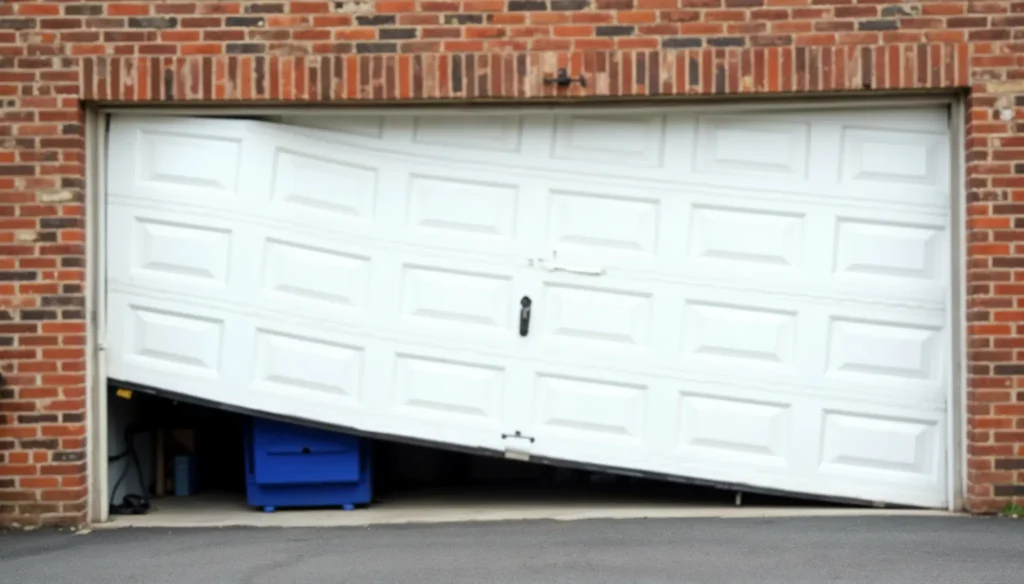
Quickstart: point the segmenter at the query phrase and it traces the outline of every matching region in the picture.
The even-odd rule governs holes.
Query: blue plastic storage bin
[[[246,428],[245,445],[247,496],[248,504],[271,512],[278,508],[321,507],[341,507],[350,511],[356,506],[370,503],[372,496],[372,474],[368,441],[354,436],[254,417]]]

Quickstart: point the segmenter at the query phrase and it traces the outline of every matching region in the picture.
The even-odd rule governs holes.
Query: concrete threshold
[[[593,519],[714,518],[726,519],[807,517],[950,516],[949,511],[864,508],[838,506],[770,505],[737,506],[714,502],[646,501],[620,497],[508,496],[433,493],[398,497],[377,503],[368,508],[349,511],[326,509],[302,510],[279,510],[271,514],[246,506],[242,497],[216,497],[204,496],[155,500],[150,514],[134,516],[112,516],[110,521],[93,525],[95,529],[138,528],[293,527],[365,527],[377,525],[422,524],[539,520],[571,521]]]

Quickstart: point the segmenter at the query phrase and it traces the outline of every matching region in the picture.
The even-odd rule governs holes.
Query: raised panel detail
[[[558,339],[576,343],[601,344],[619,348],[626,346],[646,348],[650,341],[650,330],[652,314],[652,297],[648,294],[566,285],[549,284],[545,288],[544,302],[540,305],[543,312],[542,322],[548,335]]]
[[[285,203],[293,208],[306,210],[313,213],[331,213],[340,216],[368,221],[373,219],[377,180],[377,171],[373,168],[305,153],[280,150],[276,153],[275,169],[272,196],[274,201]]]
[[[730,360],[737,364],[756,363],[793,366],[796,352],[798,313],[767,308],[698,301],[688,301],[685,307],[682,334],[684,355],[690,360],[701,361],[710,358]]]
[[[396,358],[396,404],[402,409],[422,415],[437,417],[454,416],[476,418],[489,424],[498,422],[505,382],[505,372],[503,368],[489,365],[461,362],[432,357],[400,354]]]
[[[140,131],[139,172],[142,181],[188,191],[194,195],[234,196],[240,171],[241,151],[241,142],[235,139],[196,134],[145,129]]]
[[[941,358],[940,329],[918,325],[863,321],[835,317],[831,322],[828,359],[828,372],[834,374],[870,375],[876,377],[890,377],[896,382],[902,379],[932,380],[937,377]]]
[[[790,422],[790,409],[784,404],[749,401],[739,399],[682,393],[679,400],[678,447],[685,449],[704,449],[722,456],[733,456],[738,455],[777,459],[773,462],[784,463],[787,455],[787,432]]]
[[[497,115],[493,116],[463,115],[454,116],[440,115],[416,117],[413,142],[426,145],[437,145],[476,150],[503,152],[516,152],[520,150],[521,138],[521,119],[516,116]]]
[[[302,302],[313,302],[338,308],[360,308],[365,305],[369,286],[370,264],[368,258],[343,253],[335,250],[310,246],[270,238],[266,243],[263,264],[263,289],[274,296]]]
[[[661,167],[663,158],[665,119],[661,114],[633,114],[629,115],[568,115],[557,117],[553,157],[559,159],[648,167]]]
[[[810,129],[808,124],[791,122],[773,121],[753,116],[737,116],[733,117],[701,117],[698,122],[698,138],[695,150],[697,172],[744,173],[783,175],[802,178],[807,176]]]
[[[130,251],[133,261],[132,268],[163,277],[178,278],[226,286],[231,253],[231,230],[141,217],[135,217],[135,244]]]
[[[659,203],[655,200],[638,199],[583,193],[554,191],[550,194],[548,220],[548,241],[560,251],[577,251],[598,255],[609,252],[651,255],[656,253],[659,223]]]
[[[413,176],[410,181],[409,224],[416,229],[451,235],[510,239],[515,236],[518,201],[518,186],[495,184],[469,180],[424,176]]]
[[[219,378],[223,346],[224,324],[221,320],[197,315],[139,306],[131,305],[126,338],[130,348],[125,358],[132,360],[142,360],[150,367],[212,379]]]
[[[940,186],[939,181],[944,179],[942,156],[948,156],[948,145],[944,137],[939,135],[904,131],[891,131],[876,129],[845,128],[843,135],[842,181],[865,181],[907,185]],[[895,202],[899,200],[898,191],[890,194]]]
[[[359,399],[362,379],[363,352],[361,348],[326,340],[302,337],[268,330],[256,330],[255,384],[261,389],[283,394],[296,399],[301,399],[311,393],[325,395],[355,402]]]
[[[845,277],[874,278],[907,278],[923,280],[936,280],[941,272],[942,242],[943,232],[939,228],[874,222],[865,220],[839,218],[837,226],[835,253],[835,273]]]
[[[935,472],[938,433],[935,422],[930,421],[869,416],[857,413],[826,411],[823,419],[822,465],[825,470],[844,473],[901,473],[930,476]]]
[[[511,277],[472,273],[422,266],[405,266],[402,284],[402,314],[441,325],[459,325],[501,330],[506,329],[511,301]]]
[[[643,385],[624,384],[543,374],[536,377],[537,422],[544,431],[553,431],[565,434],[576,434],[583,438],[601,438],[618,441],[639,441],[642,437],[646,409],[647,387]]]
[[[727,208],[696,205],[692,209],[690,225],[689,255],[700,259],[719,260],[774,266],[798,267],[801,263],[803,243],[803,215],[751,209]]]

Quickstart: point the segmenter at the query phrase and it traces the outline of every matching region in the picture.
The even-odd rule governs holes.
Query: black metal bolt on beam
[[[577,82],[583,87],[587,87],[586,79],[582,74],[578,77],[570,77],[566,68],[560,68],[555,77],[548,77],[543,80],[545,84],[554,84],[560,87],[569,87],[572,83]]]

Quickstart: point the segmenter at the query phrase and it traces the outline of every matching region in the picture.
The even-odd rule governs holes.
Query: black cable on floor
[[[148,512],[150,505],[148,497],[138,494],[125,494],[120,504],[115,504],[115,497],[118,489],[128,474],[130,464],[134,464],[137,473],[138,483],[141,489],[146,490],[146,486],[137,452],[134,444],[137,434],[147,430],[140,430],[135,426],[129,426],[125,431],[124,437],[126,445],[125,449],[122,453],[108,457],[108,462],[115,462],[129,456],[131,458],[126,463],[112,489],[109,506],[111,514],[119,515],[144,514]]]

